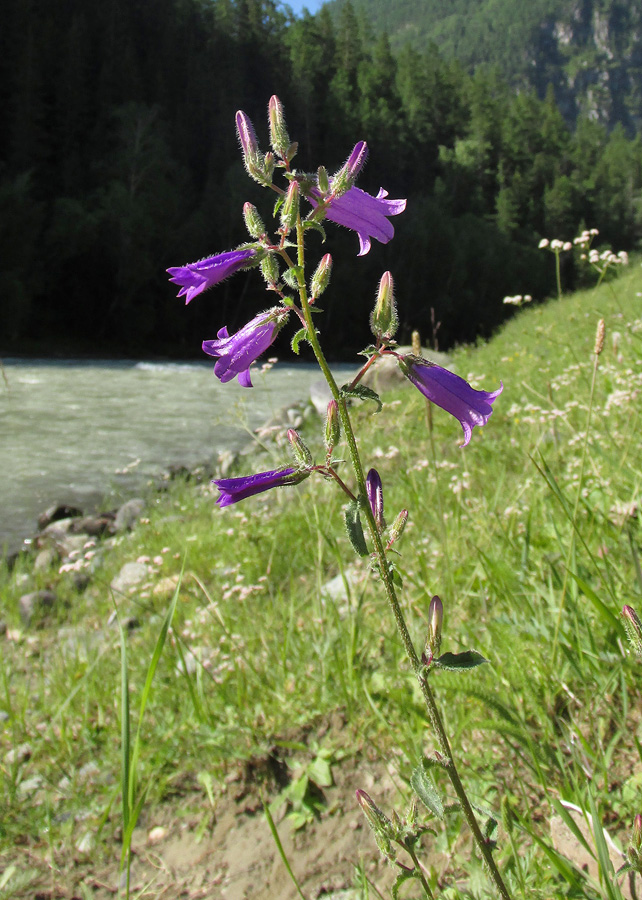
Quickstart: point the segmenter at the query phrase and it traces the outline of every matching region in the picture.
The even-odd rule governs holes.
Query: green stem
[[[559,250],[555,250],[556,270],[556,278],[557,286],[558,302],[562,297],[561,285],[560,262],[560,254]]]
[[[433,694],[427,680],[425,670],[414,648],[395,590],[383,543],[367,498],[365,477],[354,433],[345,400],[342,396],[322,350],[313,324],[304,276],[305,255],[303,223],[299,214],[297,225],[297,251],[299,296],[308,331],[307,337],[337,405],[358,487],[357,496],[361,501],[361,510],[364,514],[378,564],[379,573],[403,644],[422,692],[431,724],[442,753],[447,762],[446,770],[465,817],[499,894],[506,900],[510,900],[510,896],[493,858],[491,850],[482,833],[456,768],[447,735]]]
[[[425,893],[429,900],[434,900],[434,896],[427,882],[413,847],[403,844],[405,848],[413,861],[415,868],[415,872],[417,873]]]

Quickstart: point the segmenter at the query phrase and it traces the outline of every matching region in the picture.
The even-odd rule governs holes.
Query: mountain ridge
[[[432,46],[444,59],[457,59],[465,70],[472,72],[481,67],[495,67],[516,91],[533,89],[542,100],[551,84],[558,105],[568,124],[574,125],[579,117],[585,116],[610,128],[620,123],[630,135],[642,131],[642,0],[625,3],[620,0],[533,0],[525,6],[516,0],[427,0],[399,0],[394,5],[382,0],[331,0],[326,5],[335,18],[344,6],[351,3],[364,29],[374,34],[387,33],[393,51],[399,55],[407,45],[426,53]]]

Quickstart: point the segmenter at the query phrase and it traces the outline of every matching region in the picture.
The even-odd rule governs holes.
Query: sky
[[[310,13],[316,13],[325,0],[284,0],[284,3],[290,6],[298,16],[306,6]]]

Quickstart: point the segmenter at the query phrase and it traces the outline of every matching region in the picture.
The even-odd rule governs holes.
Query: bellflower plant
[[[203,351],[217,359],[214,371],[223,383],[237,377],[243,386],[251,387],[249,368],[289,321],[298,320],[299,329],[292,337],[292,349],[298,354],[301,341],[309,343],[332,394],[324,427],[324,458],[318,463],[297,432],[290,429],[287,436],[295,463],[268,471],[215,480],[220,508],[270,490],[299,483],[315,473],[333,481],[345,498],[344,518],[348,536],[357,554],[368,558],[380,582],[425,705],[427,723],[432,729],[437,749],[432,757],[424,757],[410,782],[415,793],[429,808],[437,787],[427,784],[427,770],[436,765],[449,780],[454,797],[446,804],[437,798],[441,818],[454,811],[465,819],[497,892],[506,900],[510,897],[493,855],[493,844],[487,839],[462,782],[433,688],[432,672],[438,669],[464,670],[486,662],[476,651],[438,655],[442,637],[443,603],[435,596],[430,611],[430,631],[423,651],[416,651],[397,592],[399,580],[393,560],[410,512],[406,509],[399,510],[390,529],[384,521],[382,480],[375,468],[366,473],[358,446],[348,403],[369,398],[382,405],[376,393],[361,382],[368,368],[384,355],[393,355],[407,378],[430,400],[456,418],[464,429],[464,447],[469,443],[473,427],[487,424],[502,387],[492,392],[474,390],[464,379],[417,356],[400,354],[393,339],[399,324],[392,274],[386,271],[380,282],[370,323],[375,343],[362,351],[367,360],[351,383],[339,387],[331,371],[321,345],[317,300],[328,288],[333,261],[327,252],[314,267],[306,261],[306,237],[315,237],[325,218],[358,233],[361,256],[370,251],[372,238],[386,244],[395,234],[389,219],[404,212],[406,199],[388,200],[383,188],[375,197],[354,186],[368,154],[365,142],[358,142],[342,167],[331,178],[323,165],[311,174],[293,167],[298,145],[289,139],[282,103],[272,96],[268,114],[271,149],[263,154],[252,122],[241,110],[236,115],[237,131],[247,171],[256,182],[277,195],[275,230],[271,237],[252,203],[244,204],[244,221],[255,244],[187,266],[168,270],[188,301],[237,269],[258,265],[267,289],[278,296],[282,304],[256,316],[232,336],[223,326],[215,340],[203,341]],[[416,854],[421,837],[429,830],[414,814],[403,819],[385,816],[362,790],[356,796],[373,829],[381,850],[400,873],[397,886],[409,878],[415,879],[429,900],[434,896]],[[344,461],[334,456],[340,442],[351,466],[351,475],[343,472]],[[395,844],[410,855],[397,860]],[[310,212],[301,209],[305,199],[313,206]],[[274,182],[275,174],[285,178],[282,186]]]
[[[178,297],[185,296],[187,304],[198,295],[209,288],[217,284],[246,266],[248,262],[256,257],[256,250],[251,248],[244,248],[208,257],[197,262],[178,267],[171,267],[166,270],[172,276],[169,280],[181,286]]]

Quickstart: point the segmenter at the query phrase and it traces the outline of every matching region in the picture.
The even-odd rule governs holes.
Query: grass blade
[[[261,800],[267,821],[278,851],[286,869],[297,891],[302,900],[307,900],[300,887],[290,865],[279,837],[277,829],[269,809],[262,796]]]

